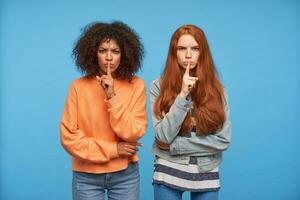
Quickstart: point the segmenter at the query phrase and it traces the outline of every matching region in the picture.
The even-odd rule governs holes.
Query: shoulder
[[[71,86],[69,87],[76,89],[76,90],[80,88],[85,87],[89,85],[93,82],[93,78],[84,76],[82,77],[80,77],[72,81]]]
[[[145,82],[144,80],[137,76],[134,76],[131,81],[130,83],[134,86],[132,87],[135,88],[137,90],[145,90],[146,87]]]
[[[134,76],[130,82],[129,83],[127,79],[126,82],[127,83],[123,82],[127,85],[127,86],[123,88],[126,88],[131,91],[135,91],[133,92],[137,94],[144,93],[145,93],[146,88],[145,81],[137,76]]]
[[[159,91],[160,85],[160,78],[157,78],[155,79],[150,83],[149,88],[152,89],[158,89]]]
[[[226,88],[224,86],[223,88],[223,95],[225,100],[229,99],[228,98],[228,92]]]
[[[226,88],[224,86],[223,91],[223,101],[224,105],[228,106],[228,92]]]
[[[151,82],[149,86],[150,93],[157,94],[159,93],[160,89],[160,78],[157,78]]]
[[[138,76],[134,76],[131,81],[132,84],[137,85],[141,85],[145,86],[145,81],[139,77]]]

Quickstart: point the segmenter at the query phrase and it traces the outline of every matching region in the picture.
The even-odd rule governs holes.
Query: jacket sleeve
[[[146,98],[146,89],[145,85],[143,81],[140,81],[135,83],[137,84],[129,105],[133,106],[128,106],[124,105],[123,101],[118,95],[118,94],[108,101],[108,105],[109,109],[108,110],[110,114],[110,123],[112,128],[117,135],[123,140],[129,142],[136,142],[145,134],[147,126]]]
[[[60,125],[60,137],[61,143],[64,148],[71,156],[84,160],[96,163],[103,163],[107,162],[112,159],[118,157],[117,146],[116,142],[112,142],[100,140],[90,137],[86,137],[82,130],[78,129],[77,112],[77,104],[78,106],[77,98],[77,94],[75,86],[75,81],[71,86],[68,94],[63,113],[62,118]]]
[[[214,134],[213,134],[206,136],[193,135],[192,137],[185,137],[177,136],[170,146],[170,151],[171,155],[177,155],[190,154],[197,153],[197,155],[200,155],[201,153],[206,154],[210,152],[212,153],[226,150],[229,146],[231,139],[231,123],[229,117],[230,109],[228,103],[228,98],[226,92],[224,93],[225,99],[224,104],[224,108],[226,115],[226,119],[221,129]]]
[[[160,91],[159,86],[159,80],[156,80],[151,83],[150,88],[150,100],[152,116],[152,123],[155,131],[155,135],[156,139],[163,143],[167,144],[171,144],[177,135],[181,128],[181,126],[185,118],[190,106],[191,102],[190,102],[184,98],[177,96],[173,104],[170,108],[169,112],[164,115],[162,119],[155,116],[153,108]]]

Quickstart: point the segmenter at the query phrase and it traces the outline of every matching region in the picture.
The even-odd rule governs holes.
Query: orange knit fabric
[[[145,133],[147,126],[146,101],[146,93],[144,81],[135,76],[131,82],[120,80],[114,80],[115,96],[108,101],[103,90],[96,80],[96,78],[89,78],[83,77],[76,80],[71,84],[66,101],[60,125],[60,135],[62,145],[65,149],[72,157],[72,166],[74,171],[93,173],[105,173],[117,171],[127,168],[129,162],[136,162],[138,159],[137,155],[126,157],[119,157],[117,150],[117,141],[123,141],[134,142],[139,140]]]

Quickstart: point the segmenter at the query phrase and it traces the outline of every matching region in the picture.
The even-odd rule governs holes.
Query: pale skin
[[[114,73],[117,69],[119,66],[121,59],[121,51],[119,46],[115,40],[111,39],[110,39],[103,42],[99,45],[99,48],[97,53],[98,63],[100,70],[103,75],[99,76],[95,76],[99,84],[105,93],[108,100],[115,96],[114,85]],[[120,157],[132,156],[133,155],[138,151],[138,146],[142,146],[142,144],[138,142],[123,142],[123,141],[117,143],[117,150]]]
[[[182,98],[186,98],[191,91],[195,86],[196,82],[198,79],[197,77],[193,77],[189,75],[190,67],[190,65],[189,62],[187,66],[184,74],[183,77],[181,92],[180,91],[179,96],[184,97]]]
[[[181,90],[179,94],[182,98],[186,98],[194,87],[198,79],[199,78],[190,76],[190,69],[197,67],[197,65],[199,57],[199,46],[194,37],[190,35],[183,35],[179,38],[177,46],[177,61],[179,65],[181,68],[185,68],[185,72],[182,78],[182,85]],[[155,140],[155,141],[157,145],[160,149],[169,150],[170,146],[167,144],[163,143],[156,139]]]
[[[186,98],[191,91],[195,86],[196,82],[199,79],[196,77],[189,76],[190,70],[198,66],[197,65],[199,57],[199,45],[195,39],[192,35],[187,34],[181,36],[178,41],[177,48],[177,60],[180,67],[185,68],[185,72],[182,79],[182,86],[181,90],[179,94],[181,97]]]

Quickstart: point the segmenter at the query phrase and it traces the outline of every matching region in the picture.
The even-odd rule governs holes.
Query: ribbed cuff
[[[114,142],[111,147],[110,152],[110,158],[115,158],[119,157],[117,146],[117,142]]]
[[[181,109],[185,111],[189,111],[190,108],[192,103],[190,100],[187,100],[179,95],[178,95],[175,100],[174,104]]]
[[[175,155],[179,154],[179,153],[180,147],[179,149],[180,145],[180,141],[178,140],[181,139],[177,137],[171,144],[170,147],[170,153],[171,155]]]
[[[108,100],[109,99],[105,99],[106,104],[107,102],[108,107],[108,111],[109,111],[114,108],[121,106],[122,104],[117,95],[115,95],[115,96]]]

